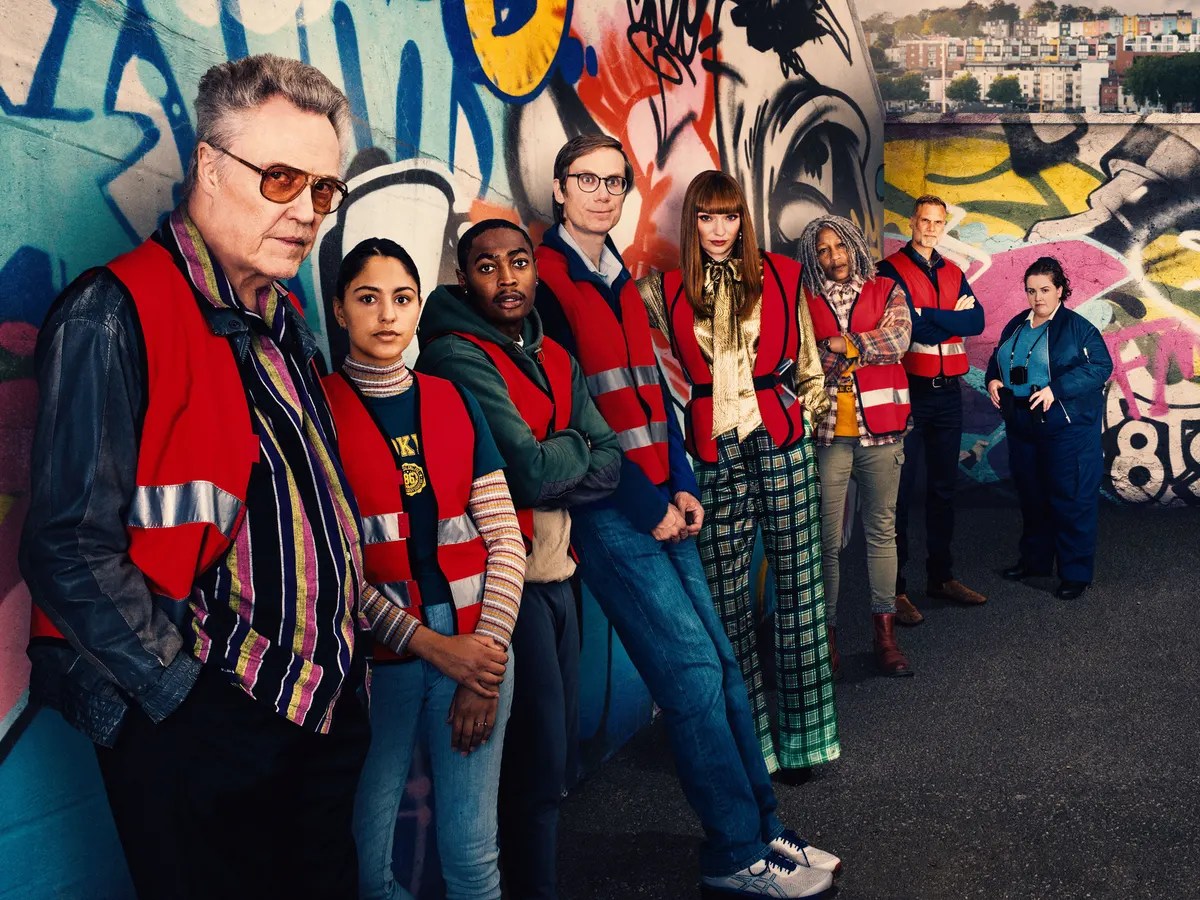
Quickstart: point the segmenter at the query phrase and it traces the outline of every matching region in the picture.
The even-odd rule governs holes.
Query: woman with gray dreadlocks
[[[680,268],[638,281],[652,321],[667,336],[692,390],[685,412],[686,442],[694,462],[706,517],[697,542],[715,605],[743,673],[765,762],[776,780],[791,784],[806,780],[813,765],[829,762],[840,755],[821,579],[819,496],[812,428],[825,418],[829,403],[808,312],[800,291],[801,269],[794,260],[759,250],[742,188],[730,176],[715,170],[700,173],[689,185],[681,209]],[[751,557],[759,528],[776,587],[775,635],[778,741],[773,738],[756,638],[758,618],[751,588]]]
[[[909,423],[908,381],[900,361],[911,341],[911,318],[903,289],[889,278],[877,277],[872,255],[860,227],[840,216],[823,216],[808,224],[800,238],[802,277],[832,407],[817,428],[817,453],[822,489],[822,556],[828,628],[835,671],[837,667],[836,612],[840,580],[840,557],[848,482],[852,474],[858,486],[866,542],[876,661],[883,675],[910,676],[913,671],[896,641],[894,629],[896,572],[895,511],[903,453],[903,438]]]

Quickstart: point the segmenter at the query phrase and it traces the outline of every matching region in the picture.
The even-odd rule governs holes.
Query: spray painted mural
[[[887,122],[886,246],[889,252],[906,238],[913,197],[935,192],[951,204],[944,252],[961,264],[988,310],[987,330],[968,343],[973,391],[968,400],[962,467],[974,479],[987,482],[1008,475],[1002,427],[984,392],[982,370],[1005,322],[1025,305],[1022,287],[1023,270],[1040,255],[1054,255],[1062,261],[1075,293],[1069,304],[1101,329],[1115,364],[1107,394],[1104,433],[1108,496],[1119,501],[1173,505],[1200,504],[1200,199],[1194,187],[1200,174],[1200,117],[1025,117],[1006,119],[961,116],[951,120]]]
[[[35,398],[31,360],[36,331],[52,299],[79,273],[132,247],[174,205],[195,138],[192,102],[199,77],[212,63],[271,51],[316,64],[347,92],[355,115],[349,170],[353,199],[325,223],[315,252],[292,285],[335,359],[341,349],[325,329],[330,282],[342,251],[367,234],[387,234],[410,248],[426,281],[453,279],[453,245],[467,222],[492,214],[520,219],[538,236],[550,220],[550,170],[555,149],[570,135],[597,129],[619,136],[633,157],[637,179],[615,238],[635,274],[674,264],[678,209],[686,183],[700,170],[720,166],[742,179],[768,247],[786,253],[812,215],[831,209],[859,220],[876,241],[882,237],[882,116],[852,0],[441,0],[0,0],[0,154],[11,189],[0,202],[0,733],[0,896],[122,897],[128,885],[88,745],[53,715],[25,710],[29,597],[16,567],[16,547],[28,497],[29,446]],[[585,601],[583,764],[593,767],[650,716],[649,700],[594,603]],[[415,887],[436,892],[426,844],[431,838],[428,782],[416,778],[398,851]]]

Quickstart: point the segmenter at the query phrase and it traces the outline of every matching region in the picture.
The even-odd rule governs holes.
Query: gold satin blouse
[[[739,259],[715,262],[705,257],[705,310],[696,310],[693,331],[702,354],[713,371],[713,438],[735,428],[740,442],[763,422],[753,386],[753,376],[761,325],[761,294],[739,317],[735,311],[741,298],[742,285]],[[795,372],[795,393],[804,404],[810,430],[826,416],[830,404],[807,303],[798,303],[799,341]],[[668,320],[661,273],[638,279],[637,284],[652,325],[669,336],[671,324]]]

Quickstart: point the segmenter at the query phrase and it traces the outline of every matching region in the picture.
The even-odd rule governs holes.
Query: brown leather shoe
[[[986,602],[987,597],[969,588],[957,580],[951,579],[938,586],[931,584],[927,587],[926,596],[941,599],[949,600],[968,605],[978,605]]]
[[[906,593],[900,593],[895,596],[896,622],[904,626],[915,626],[921,623],[925,617],[912,603]]]
[[[874,650],[877,663],[882,674],[892,677],[912,676],[913,672],[906,657],[899,647],[895,637],[894,626],[895,614],[872,614],[874,629]]]

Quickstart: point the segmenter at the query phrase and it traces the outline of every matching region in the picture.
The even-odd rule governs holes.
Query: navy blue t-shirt
[[[366,397],[369,407],[385,431],[400,462],[404,483],[404,504],[410,523],[409,547],[414,576],[420,590],[423,604],[430,605],[453,602],[447,581],[437,565],[437,509],[432,487],[428,483],[424,459],[422,438],[418,425],[416,410],[419,388],[415,387],[398,395],[385,398]],[[504,462],[477,401],[465,390],[460,389],[475,431],[475,441],[473,461],[473,479],[504,468]]]

